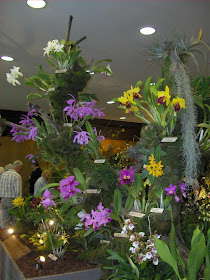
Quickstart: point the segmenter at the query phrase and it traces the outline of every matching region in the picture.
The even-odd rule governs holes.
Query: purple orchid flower
[[[42,200],[42,202],[41,202],[44,207],[48,210],[50,206],[51,207],[56,205],[54,201],[49,198],[45,198],[47,199]]]
[[[181,189],[182,195],[186,198],[187,197],[186,193],[187,189],[186,186],[188,185],[185,183],[181,184],[179,180],[180,191]]]
[[[91,214],[85,214],[85,219],[83,220],[85,223],[85,227],[86,231],[92,224],[94,230],[98,230],[100,226],[104,225],[105,227],[107,223],[111,222],[110,214],[112,211],[111,209],[105,208],[103,206],[101,202],[98,206],[96,211],[92,210],[91,209]],[[85,220],[86,218],[86,222]]]
[[[177,186],[175,185],[170,184],[170,187],[169,188],[165,188],[165,191],[168,193],[165,195],[169,195],[172,196],[176,194],[176,190]]]
[[[120,176],[118,185],[126,184],[127,185],[131,183],[132,182],[134,182],[135,170],[134,171],[133,166],[131,166],[128,170],[127,168],[120,171]]]
[[[65,201],[66,200],[68,199],[66,198],[72,198],[73,194],[74,196],[76,192],[81,193],[82,193],[81,190],[80,190],[74,186],[80,185],[79,184],[79,182],[75,180],[75,177],[73,176],[69,176],[68,178],[61,180],[59,189]]]
[[[43,195],[44,200],[41,201],[43,202],[41,202],[44,207],[48,210],[48,208],[56,205],[54,201],[52,199],[50,199],[54,196],[52,195],[50,190],[46,189]]]
[[[78,134],[74,137],[74,138],[73,142],[75,143],[76,142],[81,145],[87,145],[89,142],[89,140],[93,141],[93,140],[90,136],[91,134],[85,131],[80,130],[82,131],[81,132],[73,131],[74,132]]]

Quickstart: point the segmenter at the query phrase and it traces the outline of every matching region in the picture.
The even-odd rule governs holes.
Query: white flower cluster
[[[123,234],[127,234],[128,237],[130,242],[132,242],[132,246],[129,249],[133,255],[131,256],[135,258],[135,262],[142,263],[148,260],[153,261],[153,265],[158,265],[158,256],[157,251],[154,245],[154,240],[152,236],[150,236],[148,240],[144,242],[144,238],[146,237],[144,232],[138,232],[140,233],[133,232],[134,226],[134,224],[129,220],[131,219],[126,219],[124,223],[124,226],[121,232]],[[161,235],[155,234],[155,235],[159,240],[160,236]]]
[[[63,49],[64,45],[63,44],[59,44],[59,41],[57,40],[51,40],[53,41],[49,41],[46,48],[44,48],[44,55],[46,55],[47,53],[48,57],[50,53],[61,52],[63,52]]]
[[[11,73],[6,73],[7,81],[13,85],[14,86],[16,86],[16,84],[19,84],[20,86],[20,82],[17,80],[18,78],[23,76],[24,75],[20,72],[19,71],[20,67],[13,66],[13,69],[10,69]]]

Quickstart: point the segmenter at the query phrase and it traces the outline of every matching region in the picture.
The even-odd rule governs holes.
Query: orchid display
[[[80,219],[81,224],[82,223],[85,223],[85,228],[86,230],[90,228],[90,226],[92,226],[91,230],[92,229],[95,231],[99,229],[102,225],[106,228],[106,224],[111,222],[112,221],[112,217],[111,219],[110,215],[112,211],[111,209],[105,208],[103,206],[101,202],[97,207],[97,211],[91,210],[91,214],[84,213],[86,214],[84,215],[82,215]]]
[[[158,265],[158,256],[157,251],[154,245],[154,240],[153,236],[150,236],[146,241],[146,236],[144,232],[134,232],[135,228],[134,224],[130,219],[126,219],[121,233],[127,235],[127,237],[131,244],[131,248],[130,246],[129,250],[131,253],[131,257],[134,261],[134,263],[138,263],[141,264],[144,262],[148,261],[152,261],[154,265]],[[155,234],[155,237],[159,239],[161,235]]]
[[[168,136],[172,135],[179,114],[183,112],[186,108],[185,104],[185,100],[179,96],[173,98],[171,97],[169,88],[166,84],[165,91],[161,90],[164,79],[161,79],[155,83],[152,83],[152,78],[150,77],[146,80],[143,93],[140,94],[140,86],[144,83],[140,81],[136,83],[135,87],[131,86],[131,89],[125,92],[123,96],[118,98],[115,98],[114,101],[119,101],[120,103],[119,109],[120,108],[124,109],[126,113],[132,113],[143,121],[147,124],[154,124],[161,128],[162,131],[161,136],[162,137],[167,135]]]
[[[178,202],[180,201],[180,197],[177,194],[177,185],[173,185],[171,183],[169,188],[165,188],[166,193],[167,191],[166,195],[169,196],[171,196],[171,198],[174,197],[175,201]],[[185,197],[186,199],[186,197],[187,187],[186,189],[187,184],[185,183],[181,184],[179,181],[179,188],[184,198]]]

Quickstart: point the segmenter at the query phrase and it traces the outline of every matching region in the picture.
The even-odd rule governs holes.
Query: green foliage
[[[191,280],[196,280],[197,278],[197,274],[202,264],[207,253],[206,241],[204,235],[200,230],[198,226],[194,231],[193,236],[191,240],[191,249],[187,259],[187,274],[185,270],[185,265],[179,253],[178,249],[175,250],[176,247],[175,242],[175,232],[174,227],[172,222],[171,230],[170,249],[169,248],[166,243],[154,237],[154,243],[158,253],[162,260],[172,266],[178,278],[178,279],[182,279],[182,278],[178,269],[178,264],[180,264],[181,265],[183,274],[185,278],[183,279]],[[207,243],[208,245],[208,240]]]

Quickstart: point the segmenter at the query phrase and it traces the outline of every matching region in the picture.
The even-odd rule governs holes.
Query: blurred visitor
[[[30,186],[29,191],[30,195],[33,195],[34,193],[34,187],[35,183],[37,180],[37,179],[41,177],[42,171],[40,167],[39,168],[39,163],[37,161],[33,161],[32,164],[33,170],[30,176],[29,181]]]
[[[5,172],[1,175],[1,228],[6,228],[8,227],[15,222],[15,217],[9,214],[8,209],[13,207],[12,201],[16,198],[20,196],[22,196],[22,178],[20,174],[23,167],[23,163],[19,160],[17,160],[12,164],[12,168]]]
[[[39,177],[34,186],[34,195],[38,193],[36,192],[43,187],[48,184],[51,174],[50,170],[45,170],[42,174],[40,178]]]

